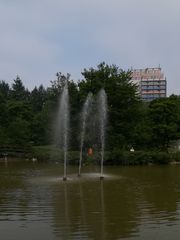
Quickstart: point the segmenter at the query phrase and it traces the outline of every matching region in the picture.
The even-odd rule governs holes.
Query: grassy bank
[[[176,152],[172,152],[152,151],[136,151],[132,152],[119,149],[115,149],[112,151],[106,151],[104,157],[104,165],[137,165],[160,164],[167,164],[176,162],[180,162],[180,151]],[[6,147],[0,149],[0,157],[2,158],[6,155],[10,157],[31,159],[36,157],[40,161],[52,161],[59,162],[63,163],[64,157],[63,151],[59,149],[49,145],[50,146],[45,146],[23,147]],[[98,152],[94,152],[93,156],[88,156],[87,153],[83,153],[83,164],[89,165],[92,164],[99,164],[101,159],[101,154]],[[73,164],[77,165],[79,162],[79,151],[69,151],[67,155],[68,164]]]
[[[133,152],[127,151],[117,150],[107,153],[107,154],[105,158],[105,164],[112,165],[138,165],[157,164],[168,164],[172,162],[180,162],[180,152],[171,152],[153,151],[137,151]]]
[[[54,147],[55,146],[35,146],[37,147],[33,147],[33,157],[37,158],[38,160],[45,161],[56,161],[64,163],[63,162],[64,156],[63,151],[59,149]],[[67,156],[68,162],[68,163],[73,164],[77,164],[79,160],[79,152],[77,151],[69,151]]]
[[[158,164],[168,164],[172,162],[180,162],[180,152],[170,152],[170,153],[158,151],[134,151],[136,152],[125,151],[118,149],[116,149],[110,152],[105,152],[104,163],[106,165],[135,165]],[[47,161],[58,161],[63,163],[63,152],[57,148],[50,146],[39,146],[37,147],[33,147],[33,157],[35,157],[40,160]],[[100,153],[96,152],[93,156],[88,156],[85,152],[83,155],[83,162],[86,164],[98,164],[100,161],[101,157]],[[79,151],[69,151],[68,154],[68,163],[71,164],[78,164],[79,160]]]
[[[1,145],[0,148],[0,158],[4,158],[6,155],[6,157],[17,158],[31,158],[31,157],[33,154],[33,150],[32,146],[28,145],[24,146],[16,145]]]

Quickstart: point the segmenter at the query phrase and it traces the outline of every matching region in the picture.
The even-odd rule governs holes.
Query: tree
[[[152,130],[151,121],[149,117],[149,103],[143,102],[142,101],[139,105],[138,113],[139,112],[138,120],[135,126],[134,130],[132,134],[133,144],[134,148],[138,150],[147,149],[149,149],[148,150],[152,148]]]
[[[133,140],[132,138],[135,127],[139,119],[139,115],[140,101],[136,93],[136,86],[132,84],[131,79],[131,72],[129,71],[126,72],[114,65],[109,66],[103,62],[97,66],[97,69],[90,68],[88,71],[86,68],[82,74],[85,79],[78,83],[80,94],[83,100],[87,95],[89,91],[95,94],[102,88],[104,88],[107,94],[108,102],[108,135],[107,139],[109,139],[108,144],[110,148],[120,148],[127,147],[133,144]]]
[[[11,96],[14,100],[24,101],[28,101],[29,97],[29,91],[26,89],[25,88],[22,82],[22,81],[19,76],[17,76],[12,85]]]
[[[28,144],[30,140],[30,133],[29,122],[21,118],[17,117],[13,122],[9,123],[7,130],[8,130],[8,136],[9,138],[8,143],[15,145],[24,146]]]
[[[9,86],[6,82],[5,84],[5,81],[0,81],[0,126],[4,126],[6,124],[7,118],[7,108],[6,103],[9,98],[10,90]]]
[[[30,96],[30,103],[32,107],[34,113],[38,113],[38,112],[42,111],[44,105],[47,99],[47,92],[44,88],[43,85],[40,85],[39,88],[36,87],[31,91]]]
[[[153,137],[153,141],[154,145],[163,150],[167,151],[170,143],[170,141],[177,139],[179,136],[178,130],[179,128],[180,111],[178,111],[179,106],[176,103],[172,97],[171,98],[167,98],[159,99],[155,100],[150,103],[150,116],[152,129]]]
[[[4,99],[3,98],[4,101],[8,99],[9,98],[10,90],[9,84],[4,81],[0,81],[0,94]]]

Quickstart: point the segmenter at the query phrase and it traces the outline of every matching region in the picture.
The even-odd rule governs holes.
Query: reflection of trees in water
[[[84,237],[91,239],[116,239],[120,237],[127,237],[136,229],[138,222],[138,218],[140,214],[137,205],[137,199],[133,192],[132,193],[130,188],[125,189],[120,187],[112,181],[92,181],[86,182],[82,180],[73,183],[67,182],[62,184],[61,188],[57,193],[54,204],[54,230],[58,237],[65,239],[80,239]]]
[[[46,211],[43,207],[44,198],[48,202],[50,202],[51,194],[46,194],[49,192],[49,188],[48,191],[37,184],[30,185],[32,184],[26,180],[32,177],[37,172],[36,166],[32,163],[25,163],[13,161],[14,162],[8,162],[8,164],[4,169],[0,165],[0,219],[10,221],[15,219],[20,222],[24,225],[29,221],[35,219],[39,219],[43,217]]]
[[[28,206],[29,201],[29,197],[28,192],[26,188],[26,185],[23,180],[22,170],[22,166],[17,162],[15,167],[15,165],[11,163],[6,163],[3,169],[3,164],[1,161],[0,172],[0,218],[10,220],[14,215],[18,220],[18,215],[20,219],[21,219],[25,218],[27,214],[26,214]]]
[[[87,179],[83,177],[72,180],[56,182],[44,182],[39,178],[34,178],[33,183],[27,180],[27,178],[33,178],[34,173],[42,176],[46,173],[47,178],[49,178],[49,172],[43,171],[42,166],[38,169],[33,165],[27,164],[27,166],[18,163],[14,166],[9,162],[7,169],[3,163],[0,169],[0,221],[6,217],[10,220],[14,219],[29,227],[29,223],[37,220],[50,225],[58,239],[79,239],[83,238],[94,239],[102,239],[107,240],[111,239],[128,238],[137,233],[140,225],[159,222],[163,219],[167,220],[167,224],[174,224],[179,216],[178,212],[180,195],[180,181],[179,166],[151,167],[127,167],[115,170],[114,174],[121,174],[122,178],[118,179],[109,179],[105,177],[104,181],[99,181],[99,178],[95,179]],[[52,175],[57,174],[59,170],[52,168]]]
[[[149,206],[149,212],[151,216],[156,218],[159,216],[160,218],[165,217],[171,221],[176,220],[176,219],[178,204],[180,197],[180,192],[176,190],[178,190],[180,186],[180,179],[179,170],[173,167],[163,167],[162,166],[158,168],[158,167],[150,169],[147,168],[142,171],[141,178],[141,182],[143,182],[144,184],[141,183],[142,187],[142,191],[144,198],[147,202]]]
[[[77,184],[70,183],[70,185],[68,182],[64,182],[61,186],[60,184],[60,189],[57,193],[54,204],[54,230],[57,235],[63,239],[71,239],[72,236],[76,236],[77,235],[81,237],[81,234],[86,231],[86,227],[84,215],[83,204],[81,200],[82,196],[82,191]]]
[[[127,186],[126,187],[123,180],[121,183],[111,181],[104,182],[104,204],[106,220],[105,223],[105,230],[107,227],[108,231],[106,233],[106,239],[116,239],[120,237],[130,237],[132,233],[137,231],[137,228],[139,220],[140,215],[140,211],[138,207],[138,200],[136,192],[131,190],[131,188]]]
[[[180,187],[180,177],[178,168],[172,167],[164,167],[140,167],[124,168],[120,171],[125,178],[118,180],[110,180],[106,179],[102,182],[97,180],[89,181],[83,181],[83,177],[77,182],[67,182],[66,185],[66,200],[65,200],[62,189],[55,195],[54,218],[54,227],[56,232],[59,236],[63,236],[62,233],[69,234],[68,236],[76,239],[86,237],[89,239],[114,239],[130,237],[134,234],[138,233],[138,226],[145,223],[155,223],[163,218],[170,221],[176,221],[178,216],[177,212],[180,195],[179,191]],[[61,226],[67,226],[64,228]]]
[[[170,221],[177,221],[177,213],[178,205],[180,197],[180,192],[177,190],[180,189],[180,179],[179,168],[174,166],[153,166],[151,167],[139,167],[128,169],[128,176],[135,180],[133,185],[137,187],[137,190],[141,199],[139,203],[143,216],[141,217],[145,220],[146,219],[161,219],[163,218]],[[123,174],[126,174],[126,169]],[[143,207],[140,206],[143,205]]]

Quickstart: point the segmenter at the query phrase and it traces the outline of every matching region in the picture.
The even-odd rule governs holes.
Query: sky
[[[11,84],[18,74],[27,88],[31,89],[42,84],[46,87],[51,85],[50,81],[56,79],[56,72],[70,73],[73,80],[76,81],[83,79],[82,73],[84,69],[95,68],[100,63],[104,61],[108,64],[114,64],[125,70],[138,68],[157,67],[160,65],[167,79],[167,89],[168,95],[173,94],[180,94],[180,0],[174,0],[169,1],[165,0],[33,0],[29,1],[21,0],[0,0],[0,80],[4,80]]]

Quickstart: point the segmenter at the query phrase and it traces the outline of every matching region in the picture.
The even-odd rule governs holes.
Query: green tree
[[[152,148],[152,130],[151,121],[149,117],[149,103],[143,102],[142,101],[139,105],[138,113],[139,112],[138,120],[134,128],[134,130],[132,136],[134,148],[138,150],[147,149],[149,149],[148,150]]]
[[[124,148],[128,147],[134,143],[132,137],[134,133],[136,125],[139,119],[140,101],[136,93],[136,86],[132,84],[131,79],[131,71],[126,72],[114,65],[108,65],[103,62],[97,66],[97,69],[90,68],[88,71],[86,68],[82,74],[85,79],[78,83],[81,98],[84,100],[89,91],[95,94],[102,88],[104,88],[107,94],[108,102],[108,135],[107,139],[109,139],[108,144],[109,148]]]
[[[9,99],[10,89],[8,84],[6,83],[4,82],[6,81],[0,81],[0,125],[2,128],[2,125],[5,125],[7,120],[7,108],[6,104],[8,99]]]
[[[7,121],[8,117],[7,104],[7,100],[9,99],[10,89],[9,85],[4,81],[0,81],[0,144],[2,145],[7,143],[8,142],[7,131]]]
[[[158,99],[151,102],[149,108],[150,106],[150,117],[152,125],[153,141],[154,145],[163,150],[167,151],[170,143],[170,141],[177,139],[179,136],[178,132],[179,126],[179,113],[178,109],[179,107],[174,100],[175,99],[169,98],[164,98],[162,99]]]
[[[0,81],[0,95],[5,99],[3,100],[7,100],[9,98],[10,90],[9,84],[4,81]]]
[[[7,129],[8,131],[8,136],[9,138],[8,143],[12,145],[25,146],[29,143],[30,137],[30,133],[29,122],[21,118],[17,117],[14,121],[10,122]]]
[[[22,82],[22,81],[19,76],[17,76],[12,85],[11,93],[11,97],[15,100],[24,101],[28,101],[29,99],[29,91],[26,89],[25,88]]]
[[[38,112],[42,111],[42,110],[47,98],[47,92],[43,86],[44,85],[40,85],[39,88],[36,87],[31,91],[30,96],[30,103],[32,107],[32,109],[34,113],[38,113]]]

